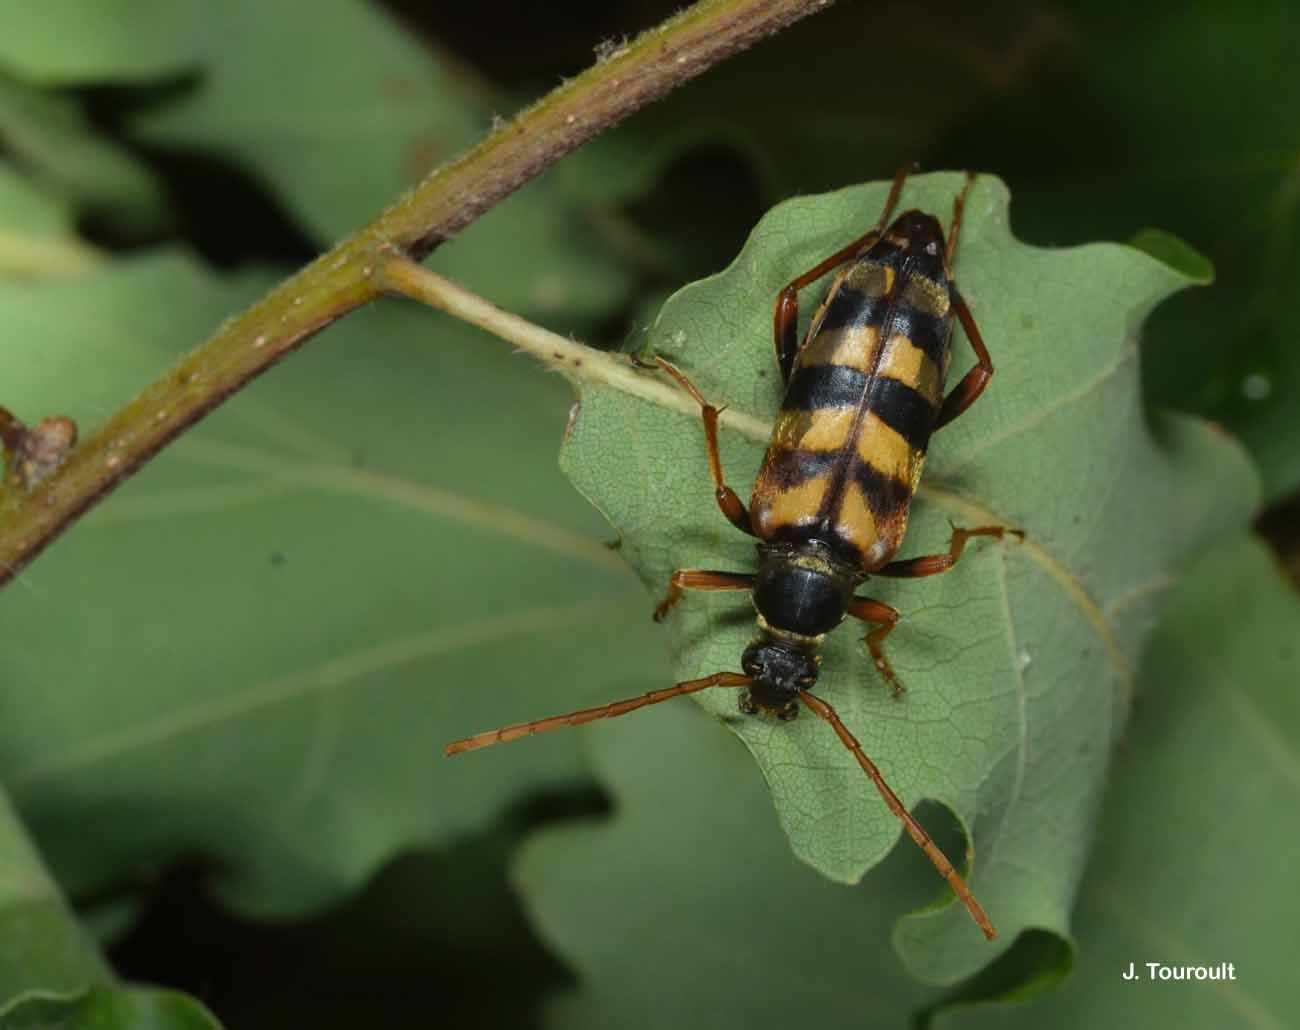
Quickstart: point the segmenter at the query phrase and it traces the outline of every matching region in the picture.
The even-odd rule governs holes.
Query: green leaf
[[[0,226],[5,232],[36,236],[46,236],[67,233],[72,227],[72,221],[69,213],[57,200],[38,188],[23,176],[9,162],[0,162]]]
[[[75,921],[55,883],[50,878],[5,792],[0,791],[0,972],[0,1016],[4,1013],[16,998],[34,989],[58,992],[72,992],[111,981],[111,973],[93,945]]]
[[[4,790],[0,794],[0,1030],[80,1030],[148,1030],[181,1030],[218,1028],[217,1022],[197,1003],[174,992],[116,986],[109,968],[74,917],[58,888],[49,876]]]
[[[0,135],[6,154],[41,189],[71,206],[79,214],[94,213],[135,235],[156,231],[166,218],[164,193],[151,171],[129,151],[100,133],[90,122],[74,97],[44,92],[14,78],[0,69]]]
[[[204,46],[200,17],[203,5],[200,0],[62,0],[51,3],[30,3],[23,0],[0,0],[0,21],[7,29],[0,37],[0,64],[31,83],[46,86],[82,85],[105,81],[133,82],[180,73],[196,59]]]
[[[1106,771],[1132,701],[1139,650],[1179,565],[1203,540],[1243,521],[1254,507],[1257,487],[1252,468],[1231,441],[1188,419],[1164,419],[1149,427],[1137,390],[1137,334],[1149,309],[1188,280],[1135,250],[1105,243],[1055,252],[1024,246],[1009,236],[1006,189],[984,177],[970,196],[956,273],[999,370],[986,396],[934,442],[904,555],[943,552],[950,520],[962,525],[1001,523],[1025,530],[1025,544],[976,544],[952,573],[919,581],[873,582],[867,590],[904,613],[888,652],[909,693],[895,702],[874,671],[854,627],[829,640],[819,693],[831,701],[908,805],[928,797],[949,806],[971,832],[974,889],[1004,936],[998,946],[987,945],[959,905],[939,906],[907,918],[896,931],[896,943],[910,968],[923,979],[950,983],[976,970],[1031,925],[1064,935]],[[699,422],[607,390],[588,390],[562,455],[562,467],[625,536],[624,553],[653,590],[662,590],[674,568],[753,569],[752,544],[726,524],[714,505]],[[651,335],[654,347],[682,365],[712,402],[768,419],[781,397],[770,344],[772,301],[780,287],[873,222],[888,187],[876,184],[787,202],[766,215],[730,269],[678,292],[666,305]],[[808,718],[784,726],[736,716],[734,691],[716,690],[697,698],[744,739],[768,780],[780,819],[798,855],[835,881],[855,882],[894,845],[901,828],[828,728]],[[734,669],[753,630],[749,605],[738,594],[690,596],[672,616],[678,680]],[[901,204],[946,214],[963,178],[942,173],[910,180]],[[724,433],[722,457],[730,482],[743,490],[758,470],[764,443]],[[959,337],[953,382],[971,358]]]
[[[133,119],[135,132],[151,144],[211,150],[252,170],[321,244],[329,243],[369,221],[434,168],[473,143],[487,131],[496,115],[480,84],[470,81],[448,60],[436,59],[379,8],[356,0],[322,0],[307,9],[252,0],[239,0],[207,7],[208,53],[197,88]],[[437,252],[430,264],[504,307],[542,317],[602,318],[626,298],[631,280],[576,208],[542,180],[524,188]]]
[[[1077,971],[1060,993],[1027,1007],[998,1006],[947,1014],[941,1027],[1017,1027],[1092,1028],[1110,1025],[1188,1028],[1285,1027],[1300,1007],[1300,984],[1293,971],[1295,928],[1300,921],[1300,899],[1290,887],[1300,855],[1300,831],[1293,816],[1300,779],[1300,709],[1296,694],[1296,641],[1300,639],[1300,603],[1259,542],[1239,537],[1208,553],[1176,591],[1142,666],[1144,692],[1107,791],[1095,855],[1083,883],[1076,915],[1079,955]],[[1169,966],[1234,964],[1234,980],[1181,982],[1148,980],[1147,961]],[[1126,984],[1120,977],[1135,962],[1140,980]]]
[[[0,160],[0,275],[19,276],[37,276],[78,273],[87,269],[96,259],[96,252],[80,241],[73,231],[71,212],[67,206],[26,179],[10,164]]]
[[[1131,246],[1165,263],[1191,281],[1199,285],[1207,285],[1213,281],[1214,271],[1212,264],[1202,255],[1180,239],[1160,230],[1147,228],[1137,233],[1130,242]]]
[[[557,472],[554,455],[572,393],[497,342],[416,306],[386,300],[343,321],[205,421],[68,533],[0,597],[0,678],[7,686],[0,769],[60,881],[74,895],[101,889],[141,863],[198,853],[218,865],[224,895],[258,912],[299,912],[351,891],[379,862],[413,844],[436,844],[491,823],[504,803],[580,774],[571,734],[446,762],[438,752],[452,738],[572,706],[574,693],[598,683],[617,693],[622,676],[667,673],[644,593],[606,543],[610,532]],[[9,335],[0,354],[6,404],[21,416],[60,411],[89,424],[127,399],[176,352],[259,291],[262,275],[219,280],[177,256],[160,255],[113,265],[72,285],[0,286],[0,310]]]
[[[178,992],[145,988],[111,988],[98,987],[78,996],[65,998],[35,996],[23,999],[7,1010],[0,1012],[0,1030],[220,1030],[220,1022],[199,1003]]]
[[[370,5],[350,0],[325,0],[309,9],[237,0],[206,7],[203,30],[208,42],[196,87],[157,107],[140,113],[133,127],[152,144],[207,148],[238,159],[256,171],[321,242],[331,241],[369,220],[430,168],[455,154],[482,125],[460,95],[461,86],[388,16]]]

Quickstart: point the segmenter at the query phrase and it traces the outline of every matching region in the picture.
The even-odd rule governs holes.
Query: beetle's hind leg
[[[990,536],[998,538],[1011,534],[1023,539],[1023,531],[1002,526],[986,526],[969,529],[953,528],[949,551],[945,553],[892,562],[873,572],[872,575],[917,578],[938,574],[948,570],[959,560],[969,539],[976,536]],[[854,597],[847,608],[847,614],[875,625],[864,638],[877,668],[890,686],[896,698],[905,691],[883,652],[883,642],[899,621],[899,612],[890,606],[870,598]]]
[[[954,284],[949,291],[952,308],[961,324],[978,361],[945,398],[934,428],[934,432],[957,418],[978,399],[991,380],[994,370],[990,355],[968,307]],[[945,250],[945,269],[951,282],[955,281],[952,268],[964,215],[966,199],[975,181],[974,173],[967,173],[967,180],[954,201],[953,213]]]
[[[654,617],[655,622],[663,620],[680,600],[684,590],[711,591],[752,590],[755,575],[703,570],[677,570],[671,577],[667,593],[655,610]]]
[[[689,378],[671,363],[661,357],[656,357],[656,363],[676,381],[701,406],[705,432],[707,454],[715,489],[715,498],[721,511],[733,525],[750,535],[757,535],[752,527],[749,513],[737,494],[725,483],[719,451],[717,424],[721,410],[708,402]]]
[[[1024,531],[1000,526],[986,526],[969,529],[953,528],[949,551],[944,554],[929,555],[892,562],[875,571],[873,575],[901,578],[919,578],[942,573],[953,567],[963,554],[967,541],[974,536],[990,536],[1000,539],[1008,534],[1024,539]]]
[[[994,369],[989,353],[971,313],[954,285],[949,292],[952,306],[976,355],[977,363],[950,392],[945,399],[933,428],[936,432],[966,411],[984,391],[993,375]]]

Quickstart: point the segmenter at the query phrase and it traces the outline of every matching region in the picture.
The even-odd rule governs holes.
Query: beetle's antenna
[[[452,742],[445,746],[444,753],[446,757],[566,726],[575,726],[600,719],[618,716],[683,695],[717,686],[728,687],[749,686],[752,682],[750,677],[738,673],[720,672],[701,679],[681,682],[672,687],[648,692],[644,695],[566,714],[509,726]]]
[[[911,837],[930,859],[936,868],[945,878],[989,941],[996,938],[997,934],[986,914],[963,879],[929,835],[911,815],[884,779],[877,767],[865,754],[860,744],[828,703],[805,690],[799,696],[804,705],[829,724],[872,781],[890,810],[901,820]]]
[[[898,168],[892,181],[891,188],[875,228],[877,234],[884,232],[890,217],[898,203],[906,180],[910,175],[919,171],[919,163],[913,160],[905,163]]]
[[[976,179],[975,173],[968,171],[962,188],[954,199],[953,212],[945,252],[945,268],[950,279],[952,276],[952,264],[956,250],[965,208],[966,199]]]

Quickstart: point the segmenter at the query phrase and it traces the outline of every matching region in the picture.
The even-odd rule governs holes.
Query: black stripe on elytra
[[[778,491],[793,489],[805,482],[829,471],[841,455],[838,451],[823,452],[781,447],[769,451],[764,471],[771,487]]]
[[[818,324],[818,332],[841,329],[881,325],[889,309],[888,296],[870,296],[857,288],[841,285],[829,299],[822,319]]]
[[[873,379],[870,394],[867,400],[867,409],[904,437],[908,444],[919,452],[924,453],[937,416],[937,411],[927,399],[915,389],[902,381],[889,377],[881,376]]]
[[[924,352],[939,369],[943,369],[951,331],[951,317],[935,317],[909,305],[899,304],[894,308],[888,329],[889,336],[904,335],[918,348]]]
[[[909,256],[909,248],[904,248],[887,238],[882,237],[870,247],[866,255],[859,259],[870,263],[893,268],[896,270],[904,264]]]
[[[867,374],[851,366],[839,365],[813,365],[796,368],[790,380],[782,405],[782,409],[808,411],[831,407],[855,406],[861,402],[868,378]]]
[[[912,495],[912,488],[909,484],[881,472],[868,463],[858,460],[853,467],[852,474],[873,514],[878,521],[889,519],[907,508]]]

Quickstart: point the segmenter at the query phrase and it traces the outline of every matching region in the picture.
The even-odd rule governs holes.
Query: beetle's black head
[[[741,709],[750,714],[766,712],[784,720],[794,718],[798,709],[798,696],[801,691],[812,687],[817,682],[818,664],[816,655],[786,642],[767,638],[761,638],[749,644],[742,656],[742,669],[753,681],[748,691],[741,699]]]

